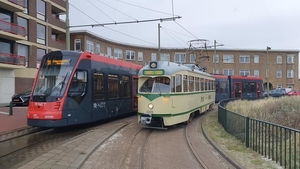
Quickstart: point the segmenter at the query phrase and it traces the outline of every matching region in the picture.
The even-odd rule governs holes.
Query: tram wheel
[[[194,113],[191,113],[188,120],[185,122],[186,125],[190,123],[192,120],[194,116]]]

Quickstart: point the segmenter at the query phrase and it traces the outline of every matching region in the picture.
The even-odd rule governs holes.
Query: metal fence
[[[294,169],[300,168],[300,130],[298,130],[275,124],[260,120],[250,118],[228,110],[226,108],[226,104],[232,100],[223,100],[219,102],[218,109],[218,121],[223,127],[225,131],[234,136],[238,139],[245,143],[245,146],[250,148],[266,157],[266,158],[271,159],[281,166],[285,168]]]

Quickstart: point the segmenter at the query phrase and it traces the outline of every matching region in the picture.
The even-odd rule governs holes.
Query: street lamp
[[[268,51],[271,50],[271,49],[272,48],[267,46],[267,97],[269,97],[269,60]]]

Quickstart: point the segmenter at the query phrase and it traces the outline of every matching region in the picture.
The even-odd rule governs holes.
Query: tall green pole
[[[69,50],[70,50],[70,35],[69,28],[70,30],[69,19],[69,0],[66,0],[66,49]]]

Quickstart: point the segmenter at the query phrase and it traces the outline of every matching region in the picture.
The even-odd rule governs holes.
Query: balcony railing
[[[20,56],[12,54],[6,53],[1,53],[0,51],[0,63],[15,65],[25,66],[26,64],[26,57],[24,56]]]
[[[8,1],[17,5],[19,5],[25,8],[27,5],[26,6],[26,1],[24,0],[8,0]]]
[[[15,34],[20,35],[25,37],[26,35],[26,29],[23,27],[16,24],[15,24],[1,20],[0,21],[0,30],[4,30],[3,31]]]

